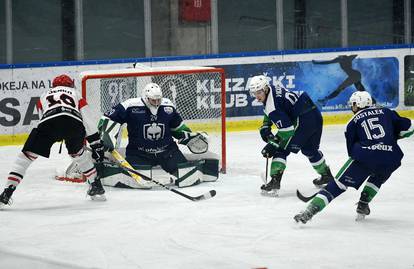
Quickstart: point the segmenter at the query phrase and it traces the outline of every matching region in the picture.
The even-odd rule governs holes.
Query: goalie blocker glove
[[[86,139],[90,145],[90,146],[92,150],[92,158],[97,162],[102,162],[104,159],[105,148],[100,138],[100,136],[98,132],[86,137]]]
[[[184,132],[184,138],[180,139],[179,143],[187,146],[192,153],[197,154],[201,154],[207,152],[208,148],[208,137],[206,133],[200,132],[194,133]]]
[[[121,128],[121,124],[118,123],[105,116],[102,116],[98,124],[98,129],[100,133],[102,142],[104,146],[105,150],[110,152],[113,151],[117,142],[118,138],[121,134],[122,129]]]

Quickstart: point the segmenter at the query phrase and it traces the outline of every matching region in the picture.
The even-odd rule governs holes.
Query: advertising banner
[[[414,106],[414,55],[404,56],[404,105],[407,106]]]
[[[229,120],[236,120],[248,117],[262,115],[263,106],[251,97],[248,90],[249,78],[256,75],[263,74],[267,76],[273,85],[297,92],[305,91],[324,112],[350,112],[347,102],[353,91],[366,90],[372,95],[377,105],[393,108],[408,109],[414,105],[414,57],[411,49],[404,49],[343,51],[333,52],[297,53],[240,57],[230,57],[202,59],[191,59],[171,61],[153,61],[145,67],[162,67],[186,65],[195,66],[212,66],[224,68],[226,79],[226,114]],[[103,62],[98,64],[87,64],[83,63],[67,65],[62,64],[32,67],[28,66],[0,68],[0,135],[12,135],[28,133],[37,123],[40,118],[35,105],[41,94],[51,86],[51,80],[56,76],[64,73],[74,78],[76,86],[80,88],[79,76],[82,71],[95,70],[131,68],[132,63],[127,61],[120,63]],[[216,98],[218,86],[205,83],[201,80],[202,90],[195,86],[195,93],[190,93],[198,102],[194,110],[200,118],[206,110],[220,109],[220,99]],[[110,106],[109,101],[116,101],[121,96],[108,95],[115,100],[97,99],[101,106],[101,112]],[[179,95],[188,93],[176,93],[167,91],[164,96],[174,99],[181,100]],[[138,86],[133,83],[125,83],[133,90]],[[125,81],[118,81],[121,86]],[[164,84],[162,80],[157,83]]]
[[[340,111],[349,110],[348,101],[351,94],[355,91],[368,91],[372,96],[378,105],[393,108],[397,107],[399,103],[399,70],[398,59],[394,57],[372,58],[359,58],[357,54],[350,55],[340,55],[332,60],[320,61],[279,62],[271,63],[235,65],[222,66],[226,71],[228,96],[227,97],[227,115],[231,117],[255,115],[262,115],[262,107],[251,98],[248,91],[249,77],[261,74],[267,75],[275,87],[283,87],[289,90],[298,92],[305,91],[323,111]]]

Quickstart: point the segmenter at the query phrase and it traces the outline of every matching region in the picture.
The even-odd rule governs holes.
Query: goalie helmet
[[[58,76],[53,79],[52,85],[53,89],[55,87],[62,86],[74,88],[74,80],[72,79],[67,75],[63,74]]]
[[[158,84],[154,83],[149,83],[144,87],[143,94],[145,101],[153,100],[157,100],[160,102],[163,96],[162,97],[162,92],[160,87]],[[152,103],[151,105],[153,105]]]
[[[267,77],[263,75],[259,75],[251,78],[249,85],[249,90],[252,97],[255,97],[256,92],[263,90],[265,91],[265,86],[270,87],[269,81]]]
[[[161,89],[159,85],[155,83],[149,83],[144,87],[143,92],[143,99],[147,106],[150,110],[153,115],[157,114],[158,107],[160,106],[162,97],[162,93]]]
[[[366,91],[355,91],[351,96],[349,100],[349,103],[351,107],[354,105],[356,105],[356,107],[361,108],[361,109],[367,107],[372,106],[372,99],[370,94]]]

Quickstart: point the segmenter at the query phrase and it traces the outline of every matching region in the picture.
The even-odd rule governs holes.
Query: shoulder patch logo
[[[169,114],[173,113],[173,108],[171,107],[164,107],[164,109],[165,113]]]

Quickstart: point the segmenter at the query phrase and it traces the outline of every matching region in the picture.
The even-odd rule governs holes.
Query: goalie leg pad
[[[178,164],[178,174],[176,179],[175,180],[175,185],[179,187],[187,187],[195,185],[197,185],[202,182],[202,176],[201,167],[204,162],[204,160],[199,160],[201,161],[194,161],[183,163]]]
[[[92,183],[95,179],[97,175],[97,172],[93,163],[90,153],[85,151],[83,147],[80,151],[74,154],[70,154],[70,155],[75,163],[76,162],[79,169],[83,174],[85,176],[89,183]]]
[[[219,159],[203,159],[196,161],[191,161],[184,163],[178,164],[178,176],[175,180],[175,184],[179,187],[186,187],[196,185],[202,182],[208,182],[217,181],[219,174]]]
[[[138,182],[131,177],[127,172],[123,170],[118,166],[114,164],[107,162],[103,162],[102,168],[100,171],[101,181],[103,185],[108,186],[125,188],[142,189],[150,189],[154,184],[151,182],[143,180],[140,182]],[[149,165],[143,165],[138,167],[134,166],[135,169],[144,175],[151,177],[152,171],[152,167]]]
[[[206,182],[212,182],[217,180],[219,176],[219,160],[217,159],[204,159],[204,163],[201,168],[201,170],[203,174],[203,181]]]

